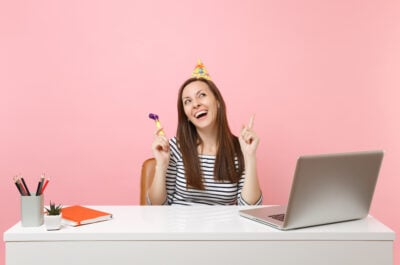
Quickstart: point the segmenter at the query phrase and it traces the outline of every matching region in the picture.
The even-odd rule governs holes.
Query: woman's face
[[[182,102],[185,113],[187,117],[195,126],[198,130],[213,129],[215,128],[217,118],[218,104],[219,104],[214,95],[210,89],[207,84],[201,81],[194,81],[189,84],[183,89],[182,94]]]

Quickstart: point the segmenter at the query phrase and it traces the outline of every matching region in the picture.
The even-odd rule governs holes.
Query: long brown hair
[[[217,114],[217,131],[218,146],[214,171],[214,178],[218,181],[229,181],[233,183],[237,183],[244,171],[244,161],[243,154],[241,150],[238,138],[232,134],[228,124],[226,112],[226,105],[218,88],[212,81],[201,78],[191,78],[184,82],[179,91],[177,103],[178,113],[177,139],[179,148],[182,154],[185,173],[187,183],[187,187],[203,190],[204,186],[200,166],[199,156],[197,146],[203,143],[198,134],[195,126],[189,121],[185,113],[182,98],[182,94],[185,87],[189,84],[195,81],[200,81],[206,83],[220,105]],[[235,166],[235,157],[238,161],[238,167]]]

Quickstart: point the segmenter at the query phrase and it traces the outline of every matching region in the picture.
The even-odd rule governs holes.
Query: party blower
[[[161,124],[159,120],[159,116],[156,114],[150,113],[149,116],[149,118],[154,120],[158,129],[162,128]],[[161,135],[165,135],[163,130],[162,130],[158,133]]]

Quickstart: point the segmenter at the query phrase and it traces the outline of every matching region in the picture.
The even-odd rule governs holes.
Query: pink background
[[[370,213],[398,233],[400,223],[399,168],[400,148],[400,2],[395,0],[283,1],[101,1],[13,1],[0,1],[0,151],[1,211],[0,230],[4,231],[19,220],[19,197],[12,180],[13,175],[21,173],[33,190],[42,171],[52,178],[45,195],[45,204],[51,200],[61,204],[122,205],[136,205],[139,201],[139,179],[142,160],[151,156],[150,146],[155,124],[146,117],[150,111],[159,114],[168,136],[174,136],[176,128],[176,99],[179,86],[190,74],[198,58],[202,59],[225,98],[232,131],[236,134],[252,113],[256,113],[255,128],[262,140],[259,147],[259,175],[266,204],[286,203],[296,159],[301,154],[384,149],[386,153]],[[4,243],[0,244],[0,257],[4,257]],[[400,253],[400,244],[395,240],[395,252]],[[400,264],[400,256],[396,253],[395,264]]]

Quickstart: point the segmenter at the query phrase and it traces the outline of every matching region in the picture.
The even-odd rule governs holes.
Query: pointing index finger
[[[253,114],[250,118],[248,125],[248,128],[252,129],[251,128],[253,127],[255,114]]]

